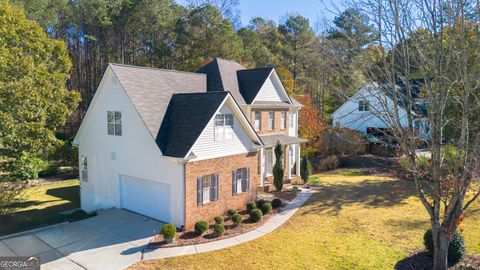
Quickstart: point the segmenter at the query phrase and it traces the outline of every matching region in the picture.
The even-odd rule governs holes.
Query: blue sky
[[[312,26],[318,21],[318,18],[324,18],[331,21],[338,12],[339,7],[341,0],[239,0],[240,4],[239,6],[242,24],[247,25],[253,17],[258,16],[278,22],[287,14],[292,13],[297,13],[309,19]],[[177,0],[178,3],[183,4],[187,3],[187,0]]]

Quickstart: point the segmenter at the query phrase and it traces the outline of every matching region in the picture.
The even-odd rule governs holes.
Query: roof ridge
[[[208,92],[199,92],[183,93],[175,93],[172,95],[190,95],[207,94],[226,94],[231,92],[228,91],[212,91]]]
[[[148,67],[132,65],[124,64],[113,63],[109,63],[109,65],[116,66],[131,68],[134,68],[152,70],[161,71],[178,73],[195,75],[206,76],[206,75],[207,74],[184,71],[168,69],[152,67]]]
[[[272,66],[268,66],[266,67],[260,67],[247,69],[239,70],[236,72],[247,71],[251,71],[265,69],[273,69],[276,67]]]

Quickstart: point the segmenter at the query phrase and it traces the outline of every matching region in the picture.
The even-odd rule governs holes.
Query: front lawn
[[[233,266],[237,269],[393,269],[397,263],[412,252],[423,248],[422,237],[429,224],[427,214],[414,194],[412,184],[391,177],[379,175],[365,175],[361,173],[340,171],[336,173],[317,175],[321,183],[319,190],[290,220],[279,229],[259,239],[234,247],[214,252],[154,261],[148,261],[132,266],[133,269],[228,269]],[[480,254],[480,217],[479,219],[480,203],[476,202],[469,212],[469,217],[461,224],[470,254]]]
[[[8,215],[0,216],[0,235],[8,234],[50,224],[55,221],[51,219],[54,215],[60,212],[78,208],[80,207],[79,188],[79,180],[69,180],[66,181],[27,188],[22,191],[20,195],[23,201],[9,206],[15,208],[14,212]]]

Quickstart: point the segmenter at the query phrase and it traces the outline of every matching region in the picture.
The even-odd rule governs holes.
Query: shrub
[[[19,157],[8,163],[7,168],[6,168],[14,179],[19,180],[34,179],[38,178],[39,172],[47,168],[48,163],[41,159],[32,155],[24,153]]]
[[[264,203],[261,208],[261,210],[263,214],[264,215],[268,214],[272,209],[272,205],[269,203]]]
[[[242,221],[243,217],[242,219],[242,215],[238,214],[234,214],[232,217],[232,220],[235,225],[239,225]]]
[[[250,212],[255,209],[256,209],[256,205],[255,202],[251,201],[252,202],[248,202],[246,206],[246,207],[248,211],[249,212]]]
[[[201,220],[203,221],[198,221],[195,225],[195,231],[198,235],[202,235],[208,230],[209,226],[208,222]]]
[[[271,204],[273,208],[278,208],[282,206],[282,201],[278,198],[274,198],[276,199],[273,199]]]
[[[250,220],[255,223],[260,221],[263,217],[263,215],[262,211],[258,209],[255,209],[250,212]]]
[[[219,236],[223,234],[225,230],[225,227],[224,226],[219,224],[215,224],[214,227],[214,232]]]
[[[277,191],[281,191],[283,187],[284,168],[283,163],[283,145],[278,141],[274,149],[276,160],[273,169],[273,183]]]
[[[452,234],[452,238],[449,245],[448,252],[448,262],[451,264],[455,264],[459,262],[463,257],[465,255],[466,247],[462,234],[456,231]],[[425,233],[423,238],[425,247],[427,251],[432,255],[434,251],[434,247],[432,230],[428,229]]]
[[[57,165],[51,164],[45,169],[39,172],[38,175],[39,177],[43,177],[44,178],[53,176],[58,174],[59,172],[59,167]]]
[[[215,222],[215,223],[219,225],[223,223],[224,219],[224,217],[222,216],[218,216],[214,218]]]
[[[237,214],[237,210],[233,209],[228,209],[227,211],[227,215],[231,217],[236,214]]]
[[[175,226],[171,224],[167,224],[163,226],[161,230],[161,234],[163,235],[164,239],[169,240],[170,240],[174,238],[177,231]]]
[[[309,178],[312,173],[312,166],[307,156],[304,156],[300,164],[301,166],[300,171],[301,177],[305,184],[307,183]]]
[[[336,169],[339,165],[339,161],[337,157],[332,155],[325,158],[320,161],[318,168],[320,171],[331,170]]]
[[[360,155],[365,154],[368,142],[362,133],[354,130],[345,129],[329,128],[325,128],[318,137],[308,143],[317,151],[315,152],[319,154],[323,157],[334,155]]]
[[[255,202],[256,204],[256,208],[260,209],[265,202],[266,204],[266,200],[262,199],[260,199]]]

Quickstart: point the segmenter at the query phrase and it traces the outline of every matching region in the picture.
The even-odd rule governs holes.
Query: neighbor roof
[[[237,71],[237,75],[239,84],[240,92],[244,99],[247,104],[251,104],[255,98],[265,82],[268,78],[274,68],[272,67],[265,67],[267,68],[262,68],[239,70]]]
[[[206,76],[203,74],[188,72],[183,72],[170,70],[132,66],[116,64],[110,64],[111,68],[134,105],[140,116],[146,125],[153,138],[157,138],[166,111],[173,94],[198,92],[206,94]]]
[[[156,140],[157,144],[164,155],[173,157],[184,158],[217,110],[229,93],[227,92],[211,92],[207,93],[174,94],[166,111],[165,116]]]

